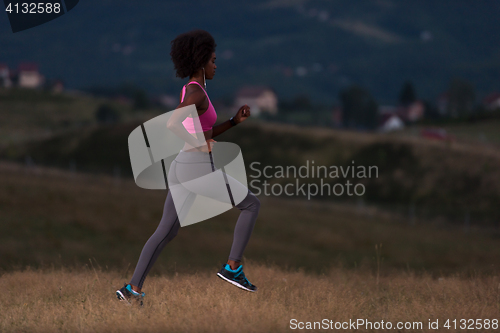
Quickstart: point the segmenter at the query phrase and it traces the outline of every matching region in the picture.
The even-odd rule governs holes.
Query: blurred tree
[[[308,95],[304,94],[301,94],[290,100],[288,100],[280,99],[278,103],[278,108],[281,112],[282,110],[287,111],[308,111],[313,107],[310,99]]]
[[[356,128],[360,127],[364,128],[373,129],[377,126],[377,117],[378,105],[369,92],[365,89],[356,85],[353,85],[340,92],[339,96],[342,106],[343,111],[344,125],[348,127],[352,127]]]
[[[95,113],[95,117],[98,122],[101,123],[115,123],[119,121],[120,117],[118,111],[112,106],[108,104],[100,104]]]
[[[133,100],[133,110],[147,109],[152,106],[148,96],[147,92],[143,89],[136,85],[132,82],[125,82],[120,85],[116,90],[116,94],[125,96]]]
[[[146,109],[150,107],[150,102],[148,97],[145,91],[141,89],[137,89],[134,94],[133,97],[133,108],[136,110],[142,109]]]
[[[453,78],[450,82],[449,91],[449,95],[448,108],[447,113],[452,117],[465,117],[473,113],[475,101],[475,90],[473,84],[466,80],[459,78]]]
[[[434,120],[439,119],[441,115],[440,115],[439,111],[436,107],[429,103],[429,101],[425,100],[423,101],[424,105],[424,119]]]
[[[293,108],[297,110],[309,110],[313,107],[312,106],[310,99],[308,95],[303,94],[298,96],[293,100],[292,104]]]
[[[411,81],[406,81],[403,85],[400,92],[399,97],[399,104],[403,106],[407,106],[411,104],[416,101],[416,95],[414,87]]]

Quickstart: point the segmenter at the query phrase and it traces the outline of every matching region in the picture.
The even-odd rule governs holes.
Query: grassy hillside
[[[418,136],[419,127],[389,134],[354,132],[315,127],[302,127],[274,123],[252,118],[235,128],[214,139],[236,143],[242,148],[249,182],[256,174],[251,163],[258,162],[261,170],[266,166],[300,167],[306,165],[347,167],[352,165],[378,168],[378,178],[364,179],[344,177],[322,179],[331,187],[336,184],[359,183],[365,186],[364,202],[397,211],[410,217],[426,221],[440,216],[455,224],[469,226],[498,227],[500,217],[497,205],[500,198],[500,151],[495,143],[497,134],[495,121],[478,122],[470,125],[451,124],[446,128],[459,139],[453,143],[431,141]],[[0,158],[28,164],[54,166],[67,170],[90,172],[131,178],[131,171],[127,138],[131,131],[145,121],[166,111],[159,109],[134,111],[132,107],[89,96],[61,95],[29,90],[1,90],[0,95],[0,137]],[[112,104],[122,117],[118,124],[99,125],[94,116],[96,108],[103,103]],[[312,198],[334,203],[358,198],[349,196],[319,195]],[[260,176],[261,185],[265,179],[271,184],[295,182],[293,178],[266,179]],[[320,186],[321,180],[317,177],[301,181]],[[489,142],[477,142],[478,135]],[[221,116],[219,122],[226,118]]]
[[[363,197],[366,202],[374,203],[396,209],[411,210],[423,220],[441,215],[458,224],[463,224],[468,215],[472,224],[497,227],[500,216],[496,205],[500,198],[500,152],[495,146],[461,142],[436,142],[417,137],[394,134],[360,133],[325,128],[305,127],[268,123],[253,118],[233,129],[224,133],[215,140],[237,143],[242,149],[249,177],[257,174],[250,168],[251,162],[260,162],[261,169],[265,166],[294,166],[298,168],[314,161],[315,165],[346,167],[352,165],[378,168],[378,176],[369,179],[325,177],[324,181],[332,186],[337,183],[351,182],[364,184],[366,191]],[[73,130],[47,139],[6,146],[0,153],[1,158],[24,162],[28,155],[36,164],[55,166],[65,169],[112,174],[119,172],[122,176],[131,177],[127,138],[131,131],[147,118],[142,118],[114,125],[96,126]],[[337,197],[325,195],[314,198],[330,201],[353,199],[345,195]],[[290,178],[268,179],[271,184],[296,181]],[[320,184],[320,178],[310,178],[309,183]]]
[[[0,267],[5,270],[31,265],[35,267],[80,267],[92,259],[101,266],[125,271],[133,269],[143,245],[156,228],[161,217],[166,191],[141,190],[130,180],[95,175],[75,174],[56,169],[28,168],[14,164],[0,163]],[[338,264],[348,267],[364,267],[372,271],[377,268],[377,252],[374,245],[382,246],[378,253],[381,267],[389,271],[396,269],[424,270],[440,275],[474,271],[496,275],[500,252],[495,234],[473,228],[466,234],[460,229],[439,227],[439,221],[418,221],[412,226],[405,217],[380,211],[373,207],[361,209],[351,205],[261,196],[261,210],[252,237],[244,256],[261,263],[274,264],[283,268],[299,268],[318,273]],[[207,221],[183,228],[174,241],[169,244],[153,269],[152,274],[203,270],[220,264],[226,260],[231,245],[233,230],[239,211],[234,209]]]
[[[416,137],[420,135],[420,130],[425,128],[434,127],[444,128],[448,134],[453,135],[457,141],[482,146],[500,148],[500,120],[494,119],[482,121],[472,123],[450,124],[443,124],[435,126],[429,126],[425,125],[409,127],[400,132],[393,133],[394,136],[405,135]]]
[[[42,90],[14,88],[8,89],[0,88],[0,148],[10,144],[14,144],[29,141],[39,141],[56,135],[86,128],[97,124],[95,113],[100,105],[110,105],[117,113],[120,121],[129,121],[138,117],[143,118],[153,117],[165,111],[152,108],[148,110],[134,110],[130,105],[126,105],[107,99],[84,94],[80,92],[53,93],[48,91]]]

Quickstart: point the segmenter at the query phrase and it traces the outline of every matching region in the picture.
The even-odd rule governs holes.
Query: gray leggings
[[[169,189],[164,206],[162,218],[156,230],[146,243],[141,253],[130,284],[142,288],[145,279],[164,247],[177,235],[180,225],[172,195]],[[260,200],[249,190],[245,199],[235,206],[241,211],[235,227],[233,241],[229,257],[230,260],[241,261],[242,255],[252,233],[260,208]],[[169,181],[174,178],[180,180],[195,176],[200,177],[208,173],[213,172],[208,153],[200,152],[185,152],[181,151],[174,161],[173,161],[169,170]],[[199,194],[203,195],[211,189],[200,187],[198,188],[189,188],[193,195]],[[229,201],[229,196],[227,191],[224,193],[210,193],[210,197],[220,197],[221,201]],[[231,185],[235,180],[231,176],[226,175]],[[245,186],[238,182],[239,186]],[[192,201],[187,198],[187,202]]]

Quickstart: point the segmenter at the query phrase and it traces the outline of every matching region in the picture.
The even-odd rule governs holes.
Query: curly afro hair
[[[190,77],[210,60],[213,52],[215,52],[216,44],[214,39],[211,34],[204,30],[194,30],[178,35],[175,39],[171,41],[171,50],[170,54],[176,70],[176,76],[181,78]]]

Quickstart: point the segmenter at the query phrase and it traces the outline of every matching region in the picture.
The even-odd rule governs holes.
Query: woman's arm
[[[230,123],[230,119],[218,125],[214,126],[213,126],[212,130],[206,132],[205,136],[209,135],[208,139],[209,138],[212,138],[217,136],[221,134],[232,127],[234,126]],[[249,106],[245,104],[244,106],[240,107],[233,119],[236,123],[237,124],[239,124],[250,116],[250,108]]]
[[[196,133],[191,134],[186,129],[182,123],[188,116],[196,117],[195,111],[199,115],[198,111],[204,103],[206,96],[201,90],[196,90],[188,94],[186,90],[185,100],[178,105],[167,123],[167,128],[173,132],[183,140],[193,147],[199,147],[206,144],[206,138]],[[195,107],[188,107],[192,105]]]

